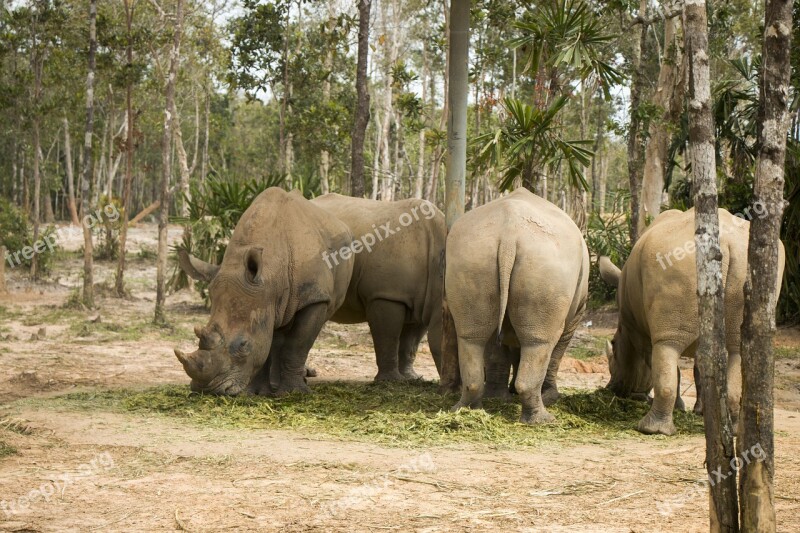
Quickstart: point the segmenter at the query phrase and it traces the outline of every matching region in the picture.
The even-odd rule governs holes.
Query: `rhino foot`
[[[641,419],[637,427],[638,431],[645,434],[662,434],[668,436],[672,436],[677,432],[671,416],[667,417],[658,417],[651,411]]]
[[[693,413],[699,416],[703,416],[703,404],[701,399],[699,398],[698,397],[693,408]]]
[[[545,407],[549,407],[557,402],[561,395],[558,391],[557,387],[553,386],[550,387],[546,386],[542,389],[541,397],[542,395],[542,401]]]
[[[413,367],[404,370],[401,372],[401,376],[406,380],[417,380],[421,379],[421,376],[414,371]]]
[[[274,396],[284,396],[296,392],[307,394],[311,393],[311,390],[305,382],[300,382],[296,383],[288,384],[284,385],[283,382],[277,389]]]
[[[476,409],[482,409],[482,400],[476,400],[470,404],[459,401],[451,407],[451,412],[456,412],[460,410],[465,408]]]
[[[397,369],[390,371],[379,371],[373,380],[376,382],[399,381],[403,381],[409,379],[402,375]]]
[[[526,424],[533,425],[546,424],[555,422],[555,416],[543,409],[536,411],[529,409],[523,407],[520,422]]]
[[[685,404],[683,400],[680,396],[677,396],[676,399],[674,406],[674,409],[683,412],[687,411],[686,410]]]
[[[509,401],[512,396],[507,386],[491,386],[487,385],[484,394],[484,398],[498,398],[502,400]]]

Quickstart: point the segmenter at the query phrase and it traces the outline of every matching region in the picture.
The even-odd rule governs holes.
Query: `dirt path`
[[[18,451],[4,457],[0,447],[0,531],[455,531],[616,532],[707,531],[707,498],[695,481],[704,477],[702,436],[601,440],[583,445],[545,445],[530,450],[473,445],[420,448],[392,447],[338,440],[298,431],[217,429],[165,417],[113,412],[60,410],[41,399],[77,389],[124,388],[188,381],[171,352],[173,347],[193,345],[192,325],[206,321],[199,297],[184,292],[170,297],[168,310],[173,326],[166,330],[149,325],[153,305],[151,260],[133,259],[130,276],[133,299],[101,299],[99,311],[63,310],[81,263],[73,258],[56,266],[63,276],[50,284],[32,288],[11,272],[12,295],[0,298],[0,441]],[[800,417],[799,413],[800,332],[789,330],[780,332],[778,345],[785,348],[779,361],[776,424],[776,501],[780,531],[800,531]],[[322,334],[309,359],[324,379],[370,380],[375,371],[370,339],[365,326],[330,326]],[[594,388],[608,380],[598,338],[611,334],[607,314],[593,318],[592,328],[582,328],[559,377],[568,386]],[[426,346],[418,356],[418,370],[429,380],[436,374]],[[97,280],[109,280],[114,265],[99,265]],[[691,365],[684,363],[685,384],[691,384]],[[146,228],[138,242],[148,243]]]

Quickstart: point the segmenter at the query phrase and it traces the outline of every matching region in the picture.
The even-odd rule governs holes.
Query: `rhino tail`
[[[498,249],[498,272],[500,291],[500,310],[498,320],[498,340],[500,340],[501,332],[505,314],[507,308],[511,273],[515,262],[516,246],[515,238],[501,237]]]

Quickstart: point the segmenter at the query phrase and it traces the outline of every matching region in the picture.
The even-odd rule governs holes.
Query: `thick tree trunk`
[[[356,84],[357,99],[355,117],[351,138],[351,155],[350,194],[354,197],[363,197],[365,193],[364,164],[364,142],[366,130],[370,117],[370,99],[367,86],[367,69],[369,45],[369,34],[370,12],[372,0],[358,0],[359,21]]]
[[[126,88],[126,131],[126,164],[124,184],[122,196],[122,219],[119,238],[119,257],[115,282],[115,292],[118,297],[125,297],[124,277],[126,254],[126,245],[133,175],[134,133],[135,126],[133,110],[132,96],[133,86],[130,80]],[[124,0],[128,43],[126,53],[127,64],[130,69],[133,64],[132,35],[133,6],[130,0]]]
[[[157,275],[157,284],[154,322],[158,324],[166,323],[166,315],[164,309],[166,294],[168,220],[170,200],[169,187],[171,170],[170,153],[173,137],[173,125],[176,132],[180,128],[175,101],[175,87],[176,83],[183,21],[183,0],[176,0],[175,23],[170,59],[168,77],[165,90],[164,120],[162,142],[162,171],[160,184],[159,199],[160,210],[158,228]],[[181,173],[181,188],[185,184],[188,191],[188,170],[185,151],[183,149],[182,137],[178,137],[177,147],[180,161]]]
[[[89,8],[89,48],[86,99],[86,121],[84,137],[83,160],[83,166],[81,180],[81,213],[85,218],[90,210],[90,184],[93,173],[93,150],[94,102],[94,78],[95,74],[97,41],[96,34],[97,0],[91,0]],[[93,246],[92,229],[85,222],[82,226],[84,241],[84,269],[82,302],[88,308],[94,308],[93,275]]]
[[[786,204],[783,197],[786,142],[789,125],[788,105],[792,27],[792,0],[766,0],[765,27],[758,122],[758,153],[754,191],[754,202],[762,205],[767,216],[757,217],[751,222],[749,240],[748,277],[745,286],[745,305],[742,332],[742,365],[743,389],[740,428],[740,448],[743,452],[761,446],[764,459],[745,463],[741,472],[740,491],[742,530],[750,532],[772,532],[776,530],[773,487],[774,467],[774,432],[773,408],[774,364],[773,341],[775,330],[775,310],[777,302],[779,238],[783,211]]]
[[[697,350],[697,365],[701,376],[706,440],[706,465],[710,483],[710,530],[716,532],[738,532],[738,508],[735,475],[727,475],[735,455],[731,419],[727,404],[727,358],[725,342],[724,299],[721,268],[722,264],[719,237],[713,119],[711,109],[708,34],[705,0],[688,0],[685,5],[687,51],[689,64],[689,150],[694,188],[696,261],[697,269],[700,329]],[[714,476],[714,472],[722,472],[724,479]]]
[[[70,215],[71,223],[76,226],[80,224],[77,212],[74,185],[74,171],[72,157],[72,150],[69,129],[69,124],[68,120],[65,116],[63,119],[65,166],[67,178],[68,194],[68,208]]]
[[[682,114],[684,98],[684,86],[682,45],[679,33],[680,19],[676,16],[666,20],[664,24],[664,55],[661,64],[657,87],[651,103],[664,112],[659,120],[653,120],[649,126],[638,221],[638,233],[642,234],[648,222],[660,214],[671,132]]]
[[[644,161],[644,142],[641,130],[640,105],[645,82],[642,58],[645,48],[648,25],[647,21],[647,0],[640,0],[639,15],[640,21],[639,25],[640,31],[638,41],[635,41],[634,58],[634,65],[631,84],[630,107],[630,123],[628,135],[627,150],[629,183],[631,199],[631,216],[630,237],[632,246],[639,238],[639,219],[642,172]]]
[[[470,0],[451,0],[450,16],[449,77],[449,94],[447,172],[445,180],[445,212],[447,228],[450,229],[460,215],[464,214],[466,165],[468,85],[468,69],[470,18]],[[459,389],[460,381],[456,333],[455,326],[444,295],[443,310],[442,363],[441,389],[445,391],[454,391]]]

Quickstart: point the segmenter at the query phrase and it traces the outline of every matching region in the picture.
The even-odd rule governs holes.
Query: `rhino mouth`
[[[217,380],[216,379],[206,384],[197,381],[193,379],[191,382],[190,387],[193,392],[207,394],[222,396],[236,396],[240,395],[244,392],[245,388],[238,379],[230,377]]]

